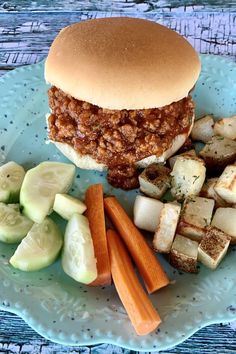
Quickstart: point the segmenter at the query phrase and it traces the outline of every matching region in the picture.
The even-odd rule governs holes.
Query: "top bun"
[[[141,19],[122,17],[90,20],[74,24],[62,29],[52,44],[45,65],[45,80],[75,98],[108,109],[137,109],[158,108],[172,103],[186,97],[197,81],[200,71],[200,60],[195,50],[184,38],[175,32],[157,23]]]

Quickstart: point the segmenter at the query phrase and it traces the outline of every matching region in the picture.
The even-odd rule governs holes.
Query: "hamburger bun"
[[[157,23],[141,19],[124,17],[115,17],[90,20],[74,24],[61,30],[52,45],[45,63],[45,80],[60,91],[58,95],[67,95],[81,103],[95,105],[98,110],[103,109],[102,115],[106,120],[118,111],[126,110],[128,115],[136,114],[135,110],[146,110],[160,108],[182,100],[187,97],[197,81],[201,67],[199,57],[191,45],[181,36],[175,32]],[[194,119],[193,109],[186,118],[190,118],[185,129],[176,131],[169,142],[159,154],[153,156],[153,151],[148,155],[150,145],[146,144],[146,157],[139,161],[135,160],[133,167],[144,168],[155,162],[163,162],[177,151],[184,143],[191,132]],[[83,169],[101,170],[110,169],[109,163],[99,163],[94,155],[80,153],[73,148],[73,144],[62,142],[55,138],[51,142],[70,160],[77,166]],[[55,114],[57,105],[55,105],[52,114]],[[117,151],[115,149],[111,152],[116,155]],[[69,114],[66,107],[65,116]],[[159,134],[157,129],[154,134]],[[60,115],[64,114],[62,109]],[[175,125],[172,129],[174,133]]]
[[[161,107],[180,100],[186,97],[195,84],[200,72],[200,61],[198,55],[188,41],[175,32],[157,23],[141,19],[124,17],[97,19],[76,23],[61,30],[51,46],[45,65],[45,80],[76,99],[88,102],[103,108],[118,110],[127,109],[144,109]]]
[[[89,155],[83,155],[74,149],[71,145],[64,143],[50,140],[50,143],[53,143],[62,154],[66,157],[78,167],[82,169],[103,171],[107,169],[107,167],[105,164],[99,163],[93,158]],[[172,143],[171,147],[164,152],[161,156],[152,155],[145,158],[135,163],[137,168],[145,168],[149,165],[153,163],[160,163],[165,161],[171,156],[175,154],[184,143],[191,132],[193,126],[194,118],[192,116],[192,122],[191,126],[189,130],[186,134],[180,134],[176,136]],[[49,115],[46,115],[47,119]]]

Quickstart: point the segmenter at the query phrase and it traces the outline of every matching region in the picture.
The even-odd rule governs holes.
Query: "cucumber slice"
[[[12,161],[10,161],[0,167],[0,202],[9,203],[14,203],[19,202],[19,196],[20,190],[25,174],[23,167]]]
[[[19,204],[11,204],[7,205],[3,203],[0,203],[0,241],[7,243],[15,243],[21,241],[27,234],[33,225],[33,222],[26,217],[20,213]]]
[[[11,208],[16,211],[20,212],[20,204],[8,204],[8,207]]]
[[[86,206],[83,202],[78,199],[66,194],[56,194],[53,207],[53,210],[66,220],[70,219],[74,213],[83,214],[86,209]]]
[[[86,284],[90,283],[97,278],[97,274],[96,259],[94,253],[94,249],[91,235],[88,220],[84,215],[74,214],[68,223],[66,228],[64,242],[64,246],[62,254],[62,266],[65,272],[76,281]]]
[[[12,266],[23,271],[34,271],[39,270],[48,266],[54,262],[58,255],[63,244],[61,232],[55,222],[49,218],[45,218],[41,224],[34,224],[33,226],[27,235],[22,241],[11,258],[10,262]]]
[[[20,194],[20,203],[23,207],[23,213],[36,223],[41,223],[47,215],[51,213],[56,193],[66,193],[72,185],[75,173],[75,166],[71,164],[52,162],[43,162],[36,167],[28,171],[23,182]]]

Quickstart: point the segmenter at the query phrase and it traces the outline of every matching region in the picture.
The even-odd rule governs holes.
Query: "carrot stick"
[[[105,210],[119,233],[124,241],[132,257],[133,258],[144,281],[147,289],[150,294],[161,288],[169,284],[169,280],[166,274],[162,268],[159,262],[150,248],[142,235],[133,223],[124,210],[115,197],[106,197],[104,201]]]
[[[123,243],[116,232],[112,230],[107,231],[108,246],[111,264],[111,268],[112,276],[117,292],[138,335],[146,335],[156,329],[161,322],[159,315],[155,309],[147,295],[140,284],[133,268],[131,261]]]
[[[103,188],[102,184],[96,184],[89,187],[86,192],[85,199],[86,207],[87,205],[86,216],[88,217],[89,223],[90,228],[93,241],[95,256],[97,260],[97,271],[98,275],[96,279],[88,285],[94,286],[107,285],[111,284],[111,277],[110,264],[108,250],[106,234],[105,221],[104,209],[103,194]]]

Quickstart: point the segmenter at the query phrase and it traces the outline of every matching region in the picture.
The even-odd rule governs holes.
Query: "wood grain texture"
[[[118,0],[114,1],[92,0],[77,1],[69,0],[58,0],[54,1],[48,0],[23,0],[17,1],[13,0],[5,1],[0,0],[0,11],[11,12],[21,12],[30,10],[31,11],[61,11],[65,12],[76,11],[106,11],[111,12],[119,11],[124,13],[140,11],[151,12],[159,11],[163,12],[176,9],[180,9],[182,12],[186,7],[190,12],[191,10],[198,11],[216,11],[214,10],[226,11],[235,9],[235,0],[230,0],[226,1],[222,0],[189,0],[191,1],[183,0],[163,0],[159,1],[153,0]]]
[[[25,353],[36,354],[63,353],[98,354],[116,354],[121,353],[130,354],[136,352],[106,344],[87,347],[76,347],[64,346],[50,342],[36,333],[17,316],[6,312],[0,311],[0,353],[8,353],[21,354]],[[172,349],[164,351],[160,351],[159,354],[163,353],[168,354],[214,354],[235,354],[236,348],[235,332],[229,330],[229,325],[213,325],[202,329],[197,332],[189,339]]]
[[[167,0],[154,1],[144,0],[118,0],[114,1],[94,0],[75,1],[71,0],[24,0],[18,1],[14,0],[4,1],[0,0],[0,76],[15,67],[40,61],[47,55],[48,49],[53,39],[60,29],[68,24],[89,18],[117,15],[139,16],[157,21],[177,31],[186,37],[199,52],[224,55],[228,56],[236,60],[236,0],[227,1],[223,0],[208,1],[200,0],[181,1]],[[0,311],[0,353],[30,354],[69,353],[94,353],[132,353],[130,351],[109,345],[77,348],[58,345],[44,339],[33,330],[21,319],[15,315]],[[200,330],[183,343],[169,350],[160,353],[197,354],[231,354],[236,353],[236,332],[228,325],[213,325]]]
[[[92,18],[117,15],[117,13],[111,12],[92,12],[77,12],[63,13],[59,12],[53,13],[44,12],[40,13],[20,13],[16,15],[12,13],[0,13],[0,70],[10,70],[20,65],[25,65],[38,62],[47,56],[48,49],[53,39],[62,27],[81,20]],[[235,60],[236,54],[236,12],[225,12],[221,13],[215,12],[210,13],[206,12],[188,12],[186,8],[183,12],[176,13],[169,9],[164,16],[160,13],[131,13],[128,15],[143,17],[159,22],[175,30],[185,36],[189,41],[200,53],[219,54],[231,57]]]

